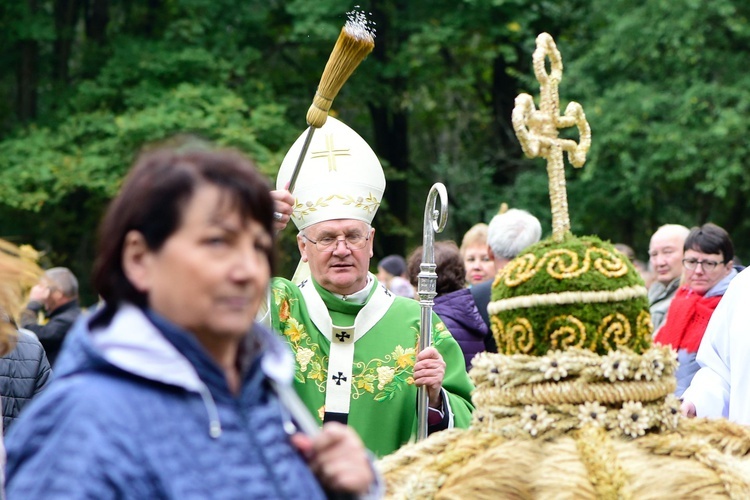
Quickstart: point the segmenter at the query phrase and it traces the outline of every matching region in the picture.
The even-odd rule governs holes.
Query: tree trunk
[[[520,147],[514,131],[511,119],[516,97],[517,81],[508,74],[508,65],[504,56],[499,55],[493,60],[492,87],[492,101],[493,125],[495,132],[493,136],[499,141],[496,149],[495,160],[498,165],[492,180],[494,185],[505,185],[512,184],[518,172],[516,159],[521,156]]]
[[[20,55],[17,73],[17,103],[16,110],[19,121],[24,122],[35,119],[37,115],[38,75],[38,68],[39,50],[38,43],[34,40],[23,40],[18,43],[18,50]]]
[[[100,44],[105,42],[106,38],[106,32],[110,17],[109,12],[110,4],[109,0],[87,0],[84,5],[85,17],[85,28],[87,39]]]
[[[80,5],[79,0],[56,0],[54,8],[54,15],[56,36],[53,51],[54,55],[53,60],[53,80],[60,83],[67,83],[69,78],[69,65]]]
[[[408,116],[403,110],[396,107],[389,98],[376,104],[370,104],[369,108],[372,116],[374,131],[374,149],[378,155],[386,160],[391,167],[401,172],[409,172],[410,166],[408,131]],[[406,7],[397,7],[387,1],[373,1],[371,7],[378,34],[378,39],[391,42],[390,46],[376,42],[373,55],[381,66],[386,66],[392,53],[396,52],[403,41],[403,35],[393,28],[389,12],[405,12]],[[406,179],[388,179],[384,198],[387,202],[390,215],[396,219],[401,225],[406,226],[408,222],[409,204],[408,185]],[[406,248],[406,238],[403,234],[389,233],[386,227],[379,233],[380,247],[385,255],[393,253],[405,256]],[[405,91],[407,83],[405,78],[397,76],[381,81],[383,88],[388,88],[390,94],[399,96]]]
[[[24,122],[35,119],[37,114],[38,80],[39,46],[37,41],[33,39],[18,40],[16,45],[19,56],[16,77],[17,90],[16,111],[19,121]],[[27,0],[27,6],[30,16],[34,16],[38,10],[37,0]]]
[[[148,0],[148,7],[145,21],[144,32],[150,36],[156,36],[161,27],[161,18],[163,14],[163,0]]]

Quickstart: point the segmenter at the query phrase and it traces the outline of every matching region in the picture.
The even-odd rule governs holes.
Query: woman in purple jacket
[[[434,300],[433,311],[440,317],[463,351],[467,372],[471,367],[471,360],[476,354],[485,350],[485,338],[490,335],[488,328],[481,316],[469,289],[465,287],[465,267],[458,247],[454,241],[441,241],[435,243],[434,250],[437,277],[436,290],[437,294]],[[422,256],[422,247],[418,247],[410,255],[408,261],[408,273],[412,284],[416,287]]]

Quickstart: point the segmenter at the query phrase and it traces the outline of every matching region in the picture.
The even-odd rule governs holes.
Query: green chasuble
[[[305,293],[316,292],[327,309],[334,326],[347,327],[354,325],[357,314],[378,294],[388,295],[387,306],[377,313],[383,316],[354,344],[348,424],[358,432],[366,447],[379,457],[392,453],[416,435],[417,417],[416,413],[417,389],[413,380],[413,372],[420,328],[421,305],[416,300],[400,297],[393,297],[376,281],[365,304],[347,302],[326,291],[310,278],[298,286],[283,278],[274,278],[272,282],[271,319],[272,327],[282,334],[293,350],[296,360],[295,389],[315,417],[321,424],[325,411],[326,389],[327,383],[333,383],[327,374],[331,343],[314,323],[300,287],[311,287]],[[443,388],[447,396],[452,425],[456,427],[468,428],[473,408],[470,397],[473,386],[466,372],[462,351],[441,320],[433,313],[433,345],[441,354],[446,364]]]

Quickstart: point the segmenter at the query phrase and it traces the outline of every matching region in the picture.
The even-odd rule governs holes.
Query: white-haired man
[[[539,220],[527,211],[519,209],[510,209],[505,212],[495,215],[488,226],[488,254],[494,263],[495,273],[504,267],[527,247],[540,241],[542,229]],[[471,287],[472,294],[479,310],[485,322],[489,327],[489,319],[487,309],[491,296],[491,286],[494,278]],[[485,344],[487,350],[493,352],[497,350],[493,337],[489,336]]]
[[[280,169],[274,194],[279,222],[293,221],[299,230],[297,241],[302,260],[309,265],[310,277],[297,285],[283,278],[273,279],[269,318],[271,326],[282,334],[294,352],[296,360],[295,388],[307,407],[321,422],[340,421],[352,426],[359,434],[366,446],[378,456],[389,454],[411,439],[416,429],[417,386],[426,386],[429,397],[429,432],[455,426],[468,427],[473,409],[470,400],[472,385],[466,373],[461,349],[437,316],[433,314],[432,346],[417,354],[421,309],[418,301],[393,295],[369,272],[375,229],[370,226],[385,188],[385,178],[377,156],[360,136],[338,120],[329,117],[324,127],[316,131],[306,155],[292,196],[284,190],[301,151],[303,136],[292,146]]]
[[[649,257],[652,269],[656,276],[655,280],[650,287],[648,293],[650,312],[655,334],[665,321],[667,311],[679,287],[683,269],[682,261],[685,241],[690,231],[687,227],[676,224],[667,224],[658,228],[651,238],[649,248]]]

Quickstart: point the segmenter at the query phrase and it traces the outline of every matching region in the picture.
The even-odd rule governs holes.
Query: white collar
[[[352,294],[346,295],[338,294],[333,292],[333,295],[347,302],[359,304],[364,304],[368,297],[372,288],[374,281],[368,273],[367,282],[363,289],[359,291]]]

